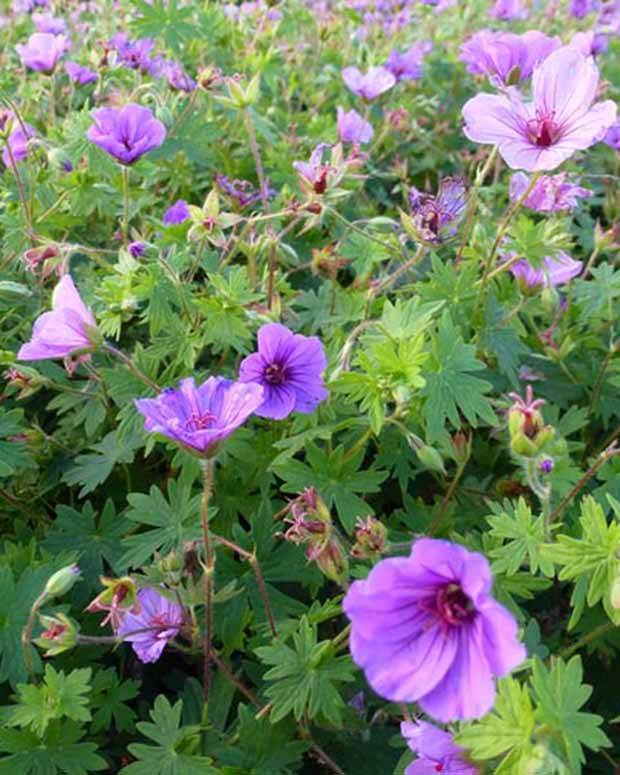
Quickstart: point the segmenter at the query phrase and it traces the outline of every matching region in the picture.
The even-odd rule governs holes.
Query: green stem
[[[201,518],[205,556],[204,571],[205,575],[204,580],[205,624],[203,653],[204,657],[204,668],[203,681],[205,706],[208,702],[210,685],[210,664],[212,656],[212,637],[213,615],[212,611],[215,561],[215,555],[210,532],[208,509],[213,487],[213,462],[206,458],[204,466],[204,478],[203,493],[201,501]]]
[[[570,646],[560,651],[559,656],[563,659],[567,659],[573,654],[578,651],[584,646],[596,640],[608,632],[616,628],[616,625],[612,622],[605,622],[587,633]]]
[[[157,384],[141,371],[127,355],[107,342],[103,342],[102,349],[112,355],[123,363],[135,377],[157,393],[160,393],[160,388]]]
[[[456,266],[460,263],[465,248],[472,230],[474,222],[474,218],[479,202],[479,191],[497,156],[498,150],[497,146],[494,146],[484,165],[478,172],[476,176],[473,188],[470,190],[468,210],[460,244],[455,261]]]
[[[22,644],[25,668],[29,679],[33,677],[31,647],[32,633],[38,612],[48,598],[47,594],[44,590],[35,600],[31,608],[27,622],[22,632]]]
[[[127,245],[129,236],[129,215],[130,207],[129,184],[129,168],[123,164],[122,169],[123,203],[123,219],[122,228],[124,245]]]

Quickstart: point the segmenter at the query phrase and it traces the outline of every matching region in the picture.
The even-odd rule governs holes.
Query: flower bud
[[[174,586],[179,584],[183,573],[184,563],[184,558],[173,549],[166,557],[160,559],[158,563],[158,569],[167,580]]]
[[[77,629],[74,623],[67,618],[64,614],[60,613],[54,616],[48,616],[40,615],[39,618],[41,623],[45,629],[34,641],[36,645],[45,650],[45,656],[49,657],[57,655],[74,647],[77,642]]]
[[[612,583],[610,591],[610,599],[611,605],[614,610],[620,610],[620,568],[617,572],[617,574]]]
[[[445,474],[445,468],[440,453],[434,448],[425,444],[416,448],[417,455],[420,461],[427,469]]]
[[[552,439],[555,432],[553,427],[545,424],[539,409],[544,404],[544,400],[540,399],[533,400],[532,386],[528,385],[525,399],[515,393],[511,393],[510,397],[514,399],[514,403],[508,411],[508,426],[510,437],[511,451],[518,456],[531,458],[537,456]]]
[[[387,545],[387,528],[383,523],[372,517],[368,516],[365,520],[358,518],[355,534],[356,541],[351,550],[351,555],[357,559],[377,559],[386,551]]]
[[[44,591],[47,597],[54,597],[61,596],[67,593],[80,578],[81,572],[78,566],[74,565],[66,566],[54,573],[47,581]]]
[[[333,534],[328,543],[319,552],[315,554],[310,545],[306,554],[309,560],[314,560],[322,573],[329,579],[343,586],[348,582],[348,560],[337,537]]]

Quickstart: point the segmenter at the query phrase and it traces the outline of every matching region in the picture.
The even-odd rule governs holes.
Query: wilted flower
[[[572,259],[567,253],[559,252],[556,256],[543,258],[540,268],[536,269],[525,259],[520,260],[509,267],[510,272],[527,286],[531,288],[536,287],[555,287],[566,283],[580,274],[583,268],[583,262]]]
[[[511,20],[519,18],[523,18],[527,16],[527,11],[525,6],[523,0],[497,0],[489,13],[496,18],[504,20]]]
[[[558,37],[550,37],[536,30],[531,30],[521,35],[507,32],[497,32],[485,29],[478,32],[461,46],[461,60],[466,63],[468,72],[487,76],[495,85],[513,84],[526,79],[532,75],[534,68],[542,62],[554,51],[562,45]]]
[[[130,103],[121,108],[103,108],[93,111],[93,117],[96,123],[88,129],[87,135],[88,139],[110,154],[122,164],[131,165],[146,153],[161,146],[166,136],[166,131],[163,123],[156,119],[150,109],[138,105],[134,103]]]
[[[434,775],[439,772],[443,775],[477,775],[478,769],[464,758],[465,750],[454,743],[452,735],[427,722],[421,721],[401,723],[401,733],[406,740],[409,747],[417,756],[416,760],[405,769],[405,775]]]
[[[82,301],[70,275],[65,275],[58,283],[52,295],[52,311],[44,313],[38,317],[34,324],[30,341],[21,347],[17,356],[18,360],[35,360],[63,358],[82,351],[90,351],[96,348],[99,337],[94,317]]]
[[[140,603],[136,585],[131,577],[112,578],[102,577],[100,580],[105,589],[85,608],[89,613],[104,611],[108,613],[101,623],[100,626],[105,626],[109,621],[115,630],[121,624],[124,615],[129,612],[138,614],[140,610]]]
[[[533,102],[523,103],[518,92],[511,88],[507,95],[480,94],[468,101],[463,108],[466,136],[476,142],[498,145],[501,156],[511,168],[532,171],[554,169],[578,150],[583,150],[600,140],[616,119],[616,104],[610,100],[593,105],[599,78],[598,68],[591,58],[586,58],[576,49],[564,47],[554,52],[533,72]]]
[[[458,226],[467,206],[467,190],[463,180],[459,178],[443,178],[440,182],[437,194],[433,195],[421,192],[413,186],[409,190],[409,202],[413,227],[416,234],[420,240],[433,244],[444,242],[456,234]]]
[[[263,325],[258,333],[258,352],[247,357],[241,362],[239,370],[239,380],[243,383],[257,383],[263,388],[263,401],[255,412],[259,416],[275,419],[283,419],[293,412],[310,413],[314,411],[320,402],[328,398],[328,392],[325,388],[322,374],[328,364],[322,343],[317,337],[308,337],[294,333],[284,326],[276,323]]]
[[[17,44],[15,48],[23,64],[30,69],[41,72],[51,73],[55,68],[59,60],[70,46],[67,38],[63,35],[56,35],[49,33],[34,33],[29,38],[26,44]]]
[[[98,73],[73,61],[67,61],[65,64],[65,70],[70,80],[81,85],[85,85],[98,81]]]
[[[147,663],[157,662],[168,642],[177,636],[184,621],[183,610],[181,606],[165,597],[152,587],[142,588],[138,593],[139,613],[126,612],[119,626],[115,627],[117,636],[125,641],[131,643],[134,651],[141,662]]]
[[[539,178],[523,203],[527,207],[538,212],[550,212],[568,210],[576,206],[580,198],[592,197],[592,191],[569,182],[567,173],[560,173],[555,175],[544,175]],[[524,172],[517,172],[512,175],[510,182],[510,198],[513,202],[518,201],[527,189],[530,183],[530,179]]]
[[[182,199],[178,200],[165,211],[162,220],[165,225],[173,225],[182,223],[191,217],[187,202]]]
[[[324,151],[330,146],[325,143],[319,143],[312,153],[308,162],[294,161],[293,166],[303,181],[310,186],[314,193],[321,194],[326,193],[328,174],[330,170],[330,165],[323,164],[323,157]]]
[[[145,430],[163,434],[176,441],[189,450],[204,456],[212,456],[218,445],[244,423],[263,401],[263,387],[254,383],[233,382],[220,377],[210,377],[197,388],[192,377],[180,381],[178,389],[167,388],[155,399],[140,399],[135,401],[136,408],[145,417]]]
[[[44,655],[47,657],[55,656],[74,647],[77,642],[77,630],[74,624],[63,613],[59,613],[54,616],[50,616],[40,615],[39,618],[42,625],[45,629],[41,632],[38,638],[34,639],[34,643],[41,648],[46,650]]]
[[[397,81],[408,80],[416,80],[422,77],[422,67],[424,58],[432,49],[432,42],[429,40],[424,40],[415,43],[406,51],[402,53],[393,48],[384,66],[393,74]]]
[[[337,125],[339,138],[341,142],[361,144],[369,143],[372,138],[374,133],[372,125],[361,116],[358,112],[353,109],[346,113],[342,107],[338,106],[337,111]]]
[[[425,712],[443,722],[480,717],[490,710],[495,700],[494,676],[505,676],[523,661],[527,653],[517,637],[517,623],[511,614],[491,597],[492,575],[486,557],[447,541],[423,538],[413,544],[410,556],[384,559],[374,566],[365,580],[353,582],[343,602],[344,611],[352,623],[350,647],[354,661],[364,670],[368,682],[379,695],[394,702],[417,702]]]
[[[355,534],[355,542],[351,550],[351,555],[358,559],[375,559],[381,556],[387,550],[387,528],[382,522],[368,515],[365,519],[357,518]]]
[[[357,67],[348,67],[342,70],[342,74],[345,84],[354,94],[367,100],[372,100],[393,87],[396,82],[395,76],[385,67],[380,66],[376,67],[371,67],[366,73],[362,73]]]

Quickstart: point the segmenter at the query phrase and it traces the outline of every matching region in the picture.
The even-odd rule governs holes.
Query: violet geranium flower
[[[345,143],[366,144],[370,142],[374,134],[373,126],[361,116],[355,109],[345,112],[343,108],[339,106],[337,109],[337,125],[339,138],[341,142]]]
[[[584,150],[602,139],[616,118],[617,109],[615,103],[610,100],[593,104],[599,80],[599,71],[591,57],[586,58],[575,48],[562,47],[550,55],[533,73],[533,102],[524,103],[515,88],[509,88],[506,95],[479,94],[467,102],[463,108],[466,136],[475,142],[497,145],[502,157],[509,167],[528,171],[553,170],[578,150]]]
[[[72,61],[67,61],[65,64],[65,70],[70,80],[80,85],[86,85],[98,81],[98,73],[89,68]]]
[[[168,388],[154,399],[139,399],[135,401],[136,408],[145,417],[145,430],[163,434],[176,441],[190,451],[208,457],[214,454],[218,445],[247,420],[250,415],[258,409],[264,398],[263,387],[254,383],[235,382],[219,377],[210,377],[197,388],[193,378],[184,379],[179,384],[178,389]]]
[[[420,239],[426,243],[435,244],[443,242],[455,235],[460,221],[465,211],[467,204],[467,193],[464,181],[459,178],[443,178],[440,183],[436,196],[422,192],[413,186],[409,190],[409,202],[413,225]]]
[[[181,606],[165,597],[153,588],[147,587],[138,591],[139,613],[126,612],[119,627],[116,631],[117,636],[127,642],[131,643],[134,651],[141,662],[146,663],[152,663],[158,660],[168,642],[177,636],[183,623],[183,611]]]
[[[422,67],[424,58],[432,49],[432,42],[429,40],[423,40],[414,44],[406,51],[402,53],[395,49],[391,51],[387,60],[385,66],[395,77],[397,81],[408,80],[419,80],[422,76]]]
[[[574,184],[569,181],[566,173],[561,173],[554,175],[545,175],[540,177],[525,200],[524,205],[530,209],[540,212],[551,212],[569,210],[577,206],[579,198],[592,197],[592,191]],[[512,175],[510,182],[510,199],[513,203],[518,200],[525,192],[530,183],[530,178],[524,172],[517,172]]]
[[[439,772],[443,775],[478,775],[478,769],[464,758],[464,750],[453,742],[453,736],[449,733],[423,721],[401,723],[401,733],[407,741],[409,747],[417,756],[416,760],[406,768],[405,775],[434,775]]]
[[[11,168],[13,160],[17,164],[28,156],[29,142],[35,135],[35,129],[30,125],[25,123],[23,129],[21,125],[17,124],[10,134],[6,141],[6,145],[10,148],[4,147],[2,154],[2,159],[5,166]]]
[[[580,274],[583,268],[583,263],[574,259],[564,252],[560,252],[554,257],[545,257],[540,268],[536,269],[524,258],[509,267],[510,272],[519,280],[523,282],[528,288],[543,287],[554,287],[565,284]]]
[[[525,659],[526,651],[517,636],[517,623],[511,614],[491,597],[492,575],[486,557],[444,540],[423,538],[414,542],[410,556],[384,559],[375,565],[366,579],[353,582],[343,601],[343,608],[352,624],[350,647],[353,659],[364,671],[367,680],[378,695],[395,702],[417,702],[424,712],[443,722],[480,717],[490,710],[495,700],[494,676],[505,676]]]
[[[391,71],[381,65],[377,67],[371,67],[366,73],[362,73],[357,67],[348,67],[342,70],[343,79],[348,89],[358,96],[366,100],[372,100],[393,87],[397,80]]]
[[[275,323],[262,326],[258,333],[258,352],[247,357],[240,363],[239,380],[244,383],[256,383],[262,386],[264,393],[263,403],[256,409],[256,415],[278,420],[283,419],[293,412],[310,413],[314,411],[319,403],[327,398],[329,394],[324,385],[322,374],[328,364],[322,343],[317,337],[307,337],[291,332],[286,326]]]
[[[56,35],[49,33],[33,33],[29,38],[26,44],[17,44],[15,48],[23,64],[30,69],[41,72],[50,73],[54,70],[59,60],[69,48],[69,40],[63,35]]]
[[[93,111],[93,117],[96,123],[88,129],[87,135],[88,139],[97,145],[124,165],[131,165],[146,153],[161,146],[165,140],[166,132],[163,123],[156,119],[150,109],[133,103],[129,103],[121,108],[103,108]]]
[[[502,20],[510,20],[527,17],[527,11],[522,0],[497,0],[490,11],[490,15]]]
[[[91,312],[84,304],[76,288],[70,275],[65,275],[55,287],[52,297],[52,310],[43,314],[35,321],[30,341],[21,347],[17,356],[18,360],[36,360],[64,358],[80,351],[89,351],[95,348],[98,337],[95,320]]]
[[[54,17],[51,13],[34,13],[31,18],[35,25],[37,32],[44,33],[50,33],[56,35],[66,33],[67,29],[66,22],[61,18]]]
[[[179,199],[164,212],[162,220],[165,225],[174,225],[182,223],[190,218],[191,216],[186,200]]]

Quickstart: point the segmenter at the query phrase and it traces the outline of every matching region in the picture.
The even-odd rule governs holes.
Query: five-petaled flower
[[[130,103],[121,108],[103,108],[93,111],[93,116],[95,124],[89,128],[87,135],[88,139],[97,145],[124,165],[131,165],[146,153],[161,146],[165,140],[166,132],[164,124],[154,117],[150,109],[141,106],[134,103]]]
[[[183,624],[183,610],[180,605],[162,595],[155,588],[147,587],[138,591],[139,613],[126,612],[120,624],[116,629],[117,636],[123,640],[131,643],[134,651],[141,662],[146,663],[156,662],[160,657],[168,642],[177,636]]]
[[[63,35],[55,35],[51,33],[40,32],[31,34],[26,44],[17,44],[15,48],[23,64],[30,69],[41,72],[50,73],[54,70],[58,62],[69,47],[69,40]]]

